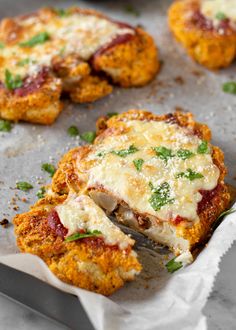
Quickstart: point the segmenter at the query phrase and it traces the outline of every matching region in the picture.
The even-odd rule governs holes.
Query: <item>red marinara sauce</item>
[[[48,220],[48,224],[50,228],[54,231],[56,235],[62,237],[64,239],[68,232],[68,229],[64,227],[60,220],[60,219],[56,210],[54,209],[52,209],[49,214],[47,220]]]
[[[191,23],[198,27],[199,28],[206,31],[214,31],[218,32],[220,30],[224,33],[222,34],[226,33],[227,30],[231,28],[230,24],[230,20],[228,19],[219,20],[219,25],[218,23],[217,27],[214,26],[213,21],[208,18],[201,13],[200,10],[195,10],[197,11],[194,11],[191,17]]]

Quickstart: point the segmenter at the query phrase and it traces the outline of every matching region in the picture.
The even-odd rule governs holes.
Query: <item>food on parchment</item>
[[[45,198],[41,199],[29,212],[18,216],[14,219],[18,245],[23,252],[30,252],[38,255],[46,261],[52,271],[63,280],[97,292],[108,294],[114,289],[105,285],[108,276],[118,276],[114,290],[120,287],[126,279],[131,279],[140,271],[140,266],[131,249],[133,241],[119,231],[119,236],[126,241],[125,250],[128,254],[122,252],[113,241],[114,234],[105,230],[108,225],[115,232],[115,227],[104,214],[115,216],[119,222],[144,234],[154,241],[167,246],[178,256],[183,255],[188,263],[192,258],[191,252],[194,248],[208,239],[214,223],[222,212],[229,207],[230,195],[224,181],[226,170],[222,151],[210,143],[211,133],[208,127],[195,121],[191,113],[177,112],[165,115],[157,115],[141,110],[132,110],[119,115],[101,117],[97,123],[97,136],[93,144],[77,147],[65,154],[61,160]],[[86,274],[80,275],[81,266],[77,267],[78,260],[86,261],[94,254],[97,259],[97,245],[99,245],[99,255],[103,260],[111,259],[110,270],[93,259],[100,269],[107,269],[107,277],[103,274],[98,282],[93,276],[97,271],[97,267],[91,266],[91,278],[87,280],[87,267],[83,268]],[[113,274],[118,262],[123,272]],[[71,236],[80,239],[73,242],[68,241]],[[80,276],[85,276],[85,282],[81,282]],[[89,254],[83,255],[84,248]],[[98,240],[99,244],[93,242]]]
[[[53,196],[48,195],[37,203],[29,212],[16,216],[14,221],[17,238],[17,243],[21,251],[34,254],[42,258],[46,263],[50,269],[58,278],[67,283],[105,295],[109,295],[124,285],[126,281],[133,280],[142,268],[137,259],[137,255],[132,249],[135,241],[125,234],[109,220],[102,209],[96,205],[90,197],[85,195]]]

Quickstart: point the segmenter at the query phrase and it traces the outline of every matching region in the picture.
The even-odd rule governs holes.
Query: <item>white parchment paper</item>
[[[125,287],[109,298],[68,285],[62,282],[53,275],[41,259],[35,256],[28,254],[18,254],[4,255],[0,257],[0,262],[37,277],[64,291],[77,295],[94,325],[95,329],[100,330],[110,329],[115,330],[134,330],[142,329],[146,330],[167,329],[181,329],[202,330],[206,329],[206,320],[202,310],[212,289],[215,277],[219,269],[219,262],[224,253],[229,249],[236,237],[236,217],[234,213],[226,217],[221,225],[217,228],[208,244],[198,256],[194,263],[172,274],[168,274],[165,269],[161,269],[152,259],[152,272],[156,272],[156,277],[152,276],[150,281],[146,280],[147,287],[145,288],[139,281],[127,284]],[[145,270],[145,275],[140,275],[144,281],[147,274]],[[145,251],[143,257],[148,258]]]
[[[176,107],[192,112],[197,120],[208,124],[213,134],[213,143],[223,149],[229,173],[226,181],[234,184],[236,157],[236,125],[235,96],[224,94],[221,88],[222,83],[233,79],[236,67],[235,65],[219,72],[210,72],[199,66],[186,56],[184,51],[173,39],[169,32],[166,17],[167,10],[172,0],[129,0],[141,15],[139,17],[126,12],[127,1],[101,1],[45,0],[40,3],[36,0],[0,0],[0,15],[4,17],[32,11],[43,5],[62,7],[73,5],[96,8],[119,20],[123,20],[133,24],[141,24],[154,38],[159,48],[159,55],[164,64],[160,73],[152,83],[140,89],[125,89],[115,88],[113,94],[91,106],[66,104],[65,109],[52,127],[45,127],[23,123],[16,124],[11,133],[0,133],[0,219],[5,218],[11,220],[16,213],[27,211],[30,205],[35,202],[37,190],[51,179],[41,171],[41,164],[47,162],[55,164],[66,151],[82,143],[80,139],[70,138],[65,131],[72,125],[76,125],[81,132],[95,129],[95,120],[108,112],[122,112],[132,108],[149,110],[159,114],[174,111]],[[31,255],[19,254],[16,245],[12,225],[5,229],[0,227],[0,262],[31,274],[63,290],[76,294],[81,301],[96,329],[101,330],[121,330],[194,329],[205,330],[206,321],[202,311],[213,285],[214,279],[219,269],[220,259],[232,244],[236,237],[236,214],[230,214],[217,229],[206,247],[199,255],[193,264],[173,274],[167,273],[159,256],[140,252],[140,257],[145,269],[135,282],[130,283],[109,298],[70,286],[61,282],[50,272],[41,259]],[[14,189],[17,180],[31,182],[34,187],[28,194]],[[19,205],[19,211],[13,208]],[[22,198],[26,198],[26,202],[22,202]]]

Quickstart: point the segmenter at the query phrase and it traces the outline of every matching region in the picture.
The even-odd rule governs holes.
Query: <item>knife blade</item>
[[[67,293],[63,292],[52,286],[32,276],[0,263],[0,293],[19,303],[20,303],[40,314],[45,317],[49,318],[66,326],[71,329],[94,330],[94,329],[86,313],[77,297]]]

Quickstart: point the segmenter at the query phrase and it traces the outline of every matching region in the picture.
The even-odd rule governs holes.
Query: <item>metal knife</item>
[[[41,314],[42,316],[47,317],[68,327],[74,330],[95,330],[91,323],[78,298],[70,294],[63,292],[52,286],[32,276],[0,263],[0,293],[29,308]]]

